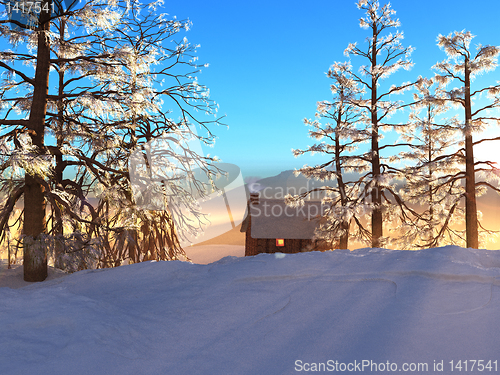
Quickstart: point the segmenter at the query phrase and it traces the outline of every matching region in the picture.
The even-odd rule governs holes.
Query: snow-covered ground
[[[184,262],[149,262],[105,270],[85,271],[18,289],[0,288],[0,374],[291,374],[317,369],[337,372],[440,374],[491,374],[500,372],[500,251],[472,250],[451,246],[442,248],[417,251],[401,251],[374,249],[292,254],[263,254],[248,258],[227,257],[208,265],[192,264]]]
[[[212,245],[192,246],[184,248],[186,255],[190,258],[193,263],[202,264],[208,264],[216,261],[222,258],[227,256],[244,257],[245,253],[245,246],[216,244]]]

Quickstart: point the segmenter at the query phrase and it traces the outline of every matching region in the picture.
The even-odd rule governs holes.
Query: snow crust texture
[[[227,257],[206,266],[181,262],[148,262],[106,270],[86,271],[18,289],[0,288],[0,358],[2,374],[297,374],[297,363],[356,363],[364,360],[376,363],[427,363],[432,374],[434,364],[443,361],[444,367],[440,374],[452,374],[449,361],[469,360],[500,361],[500,326],[498,320],[500,309],[500,252],[449,247],[416,251],[373,249],[292,254],[262,254],[248,258]],[[496,371],[467,371],[482,374]],[[363,373],[373,373],[367,368]]]

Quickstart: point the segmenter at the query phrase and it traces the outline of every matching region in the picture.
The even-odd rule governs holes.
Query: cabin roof
[[[251,236],[254,238],[273,238],[296,239],[312,239],[314,234],[314,229],[318,226],[320,217],[325,210],[320,201],[304,201],[304,206],[296,207],[287,206],[283,200],[275,199],[260,199],[256,202],[249,204],[247,211],[251,213],[245,217],[240,232],[246,232],[249,222],[249,217],[251,217]]]

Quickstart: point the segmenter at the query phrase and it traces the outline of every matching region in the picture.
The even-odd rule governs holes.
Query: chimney
[[[250,204],[257,205],[259,204],[259,193],[250,193]]]

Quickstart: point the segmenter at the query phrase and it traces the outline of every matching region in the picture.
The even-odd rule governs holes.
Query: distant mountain
[[[304,175],[300,174],[296,177],[293,170],[286,170],[275,176],[264,178],[253,182],[254,186],[258,189],[260,193],[264,198],[273,199],[282,199],[288,194],[298,194],[317,188],[324,186],[337,186],[336,180],[319,181],[313,178],[306,178]],[[344,175],[344,179],[353,180],[358,178],[356,174],[353,173]],[[310,199],[320,200],[321,196],[317,193]],[[247,186],[251,191],[252,187]]]
[[[285,170],[275,176],[260,179],[254,182],[259,187],[261,196],[264,195],[264,198],[275,199],[283,199],[285,195],[289,193],[293,195],[323,186],[337,187],[336,180],[323,181],[319,181],[315,179],[309,179],[300,174],[296,177],[293,170]],[[478,201],[481,205],[480,209],[488,211],[488,208],[496,208],[500,207],[500,194],[488,188],[487,193],[480,197],[478,197]],[[360,175],[353,173],[348,173],[344,174],[344,181],[352,181],[358,179]],[[315,196],[314,199],[321,199]],[[500,216],[499,212],[496,216]]]

